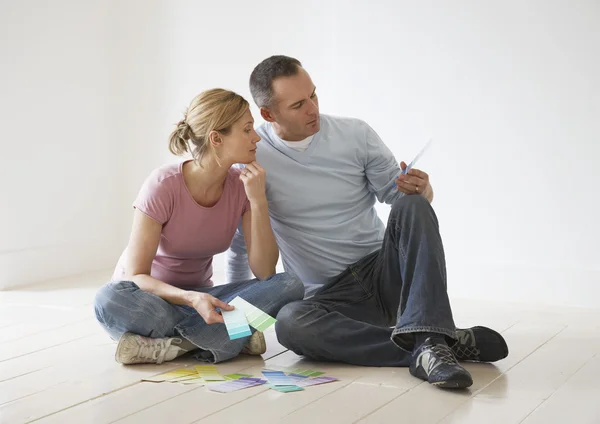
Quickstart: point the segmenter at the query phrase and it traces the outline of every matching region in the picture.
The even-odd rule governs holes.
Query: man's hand
[[[429,188],[429,178],[428,174],[418,169],[413,168],[406,174],[400,175],[396,182],[398,190],[406,194],[424,194]],[[407,164],[402,161],[400,165],[403,172],[407,168]]]
[[[223,316],[215,310],[218,306],[221,310],[230,311],[235,308],[206,293],[194,292],[190,292],[190,305],[200,314],[207,324],[224,323]]]

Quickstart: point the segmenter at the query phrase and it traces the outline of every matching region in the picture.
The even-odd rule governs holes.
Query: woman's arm
[[[258,279],[263,280],[275,274],[279,253],[278,247],[271,227],[265,190],[266,184],[266,174],[263,168],[255,161],[247,165],[240,176],[250,203],[250,209],[242,216],[242,226],[248,254],[248,263],[253,273]]]
[[[266,279],[275,274],[279,253],[278,247],[271,228],[266,199],[263,203],[251,203],[251,209],[246,212],[242,219],[242,225],[248,253],[248,261],[250,268],[255,276],[261,280]]]
[[[190,305],[187,292],[156,279],[150,276],[152,263],[155,257],[157,251],[162,230],[162,226],[157,222],[136,209],[134,213],[133,225],[127,249],[127,256],[125,262],[125,273],[127,278],[134,282],[143,290],[154,294],[173,304],[182,305]]]
[[[215,311],[213,307],[219,307],[225,310],[232,310],[233,308],[210,295],[193,291],[186,291],[151,277],[151,267],[157,251],[163,226],[136,209],[134,216],[133,225],[127,250],[127,256],[125,262],[125,276],[139,286],[141,290],[157,295],[171,304],[191,306],[199,312],[208,324],[216,322],[223,322],[222,316]]]

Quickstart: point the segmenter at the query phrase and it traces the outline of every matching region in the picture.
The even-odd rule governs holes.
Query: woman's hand
[[[190,305],[200,314],[207,324],[224,323],[223,316],[214,309],[218,308],[225,311],[230,311],[235,308],[206,293],[194,292],[188,292],[190,296]]]
[[[251,204],[262,202],[266,202],[266,195],[265,191],[266,185],[266,172],[255,160],[245,166],[240,175],[240,179],[244,185],[247,197]]]

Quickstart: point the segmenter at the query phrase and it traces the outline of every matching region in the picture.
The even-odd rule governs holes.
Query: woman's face
[[[219,154],[222,160],[232,164],[238,163],[245,164],[250,163],[256,159],[256,152],[257,144],[261,139],[254,129],[254,120],[249,108],[242,117],[233,124],[228,134],[221,134],[222,142],[221,148]]]

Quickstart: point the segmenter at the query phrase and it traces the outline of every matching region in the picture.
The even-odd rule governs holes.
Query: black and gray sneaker
[[[490,362],[494,362],[508,357],[508,347],[503,337],[497,332],[486,327],[478,326],[466,329],[457,329],[456,334],[457,342],[450,347],[454,353],[456,358],[461,361]]]
[[[411,374],[416,377],[424,380],[435,386],[443,388],[466,388],[472,385],[473,381],[470,373],[459,364],[452,350],[443,342],[431,337],[426,339],[424,343],[413,352],[413,358],[409,369]]]

